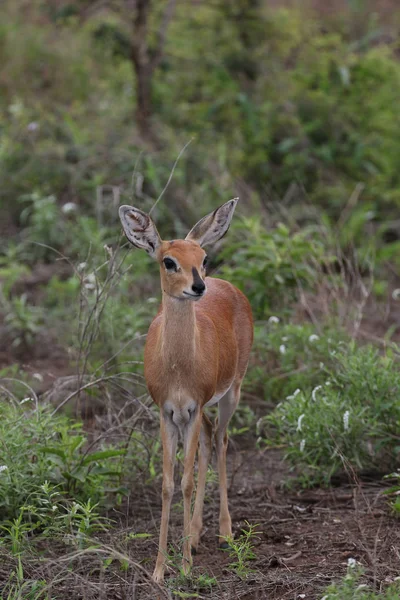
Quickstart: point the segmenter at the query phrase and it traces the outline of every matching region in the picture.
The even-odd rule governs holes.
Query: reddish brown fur
[[[176,363],[179,367],[179,375],[164,356],[162,340],[162,322],[164,317],[163,306],[150,326],[145,349],[145,378],[153,399],[161,408],[167,399],[171,386],[175,387],[179,376],[179,386],[190,388],[194,398],[202,407],[216,394],[222,393],[236,377],[242,379],[245,374],[253,338],[252,331],[252,317],[251,308],[246,297],[230,283],[219,279],[207,277],[205,281],[207,286],[207,295],[195,304],[185,299],[184,317],[177,323],[176,340],[172,341]],[[178,337],[179,333],[190,338],[183,341]],[[185,322],[192,328],[183,330]],[[170,356],[171,346],[166,353]]]
[[[161,309],[149,328],[145,350],[145,378],[153,399],[161,408],[171,392],[178,386],[191,392],[192,397],[202,407],[216,394],[223,393],[236,378],[241,380],[245,374],[253,338],[252,314],[250,305],[246,297],[228,281],[207,277],[205,281],[207,288],[207,294],[196,303],[186,300],[181,300],[170,318],[170,323],[165,327],[166,312],[161,305]],[[160,270],[162,288],[164,292],[163,301],[170,316],[171,307],[168,295],[178,297],[181,289],[192,280],[191,266],[196,266],[199,272],[204,275],[202,264],[205,254],[199,245],[190,241],[178,240],[173,242],[162,242],[157,258],[161,265]],[[170,277],[162,266],[162,261],[165,256],[177,259],[182,268],[182,272],[173,275],[173,283],[167,281]],[[177,365],[178,370],[171,367],[171,360]],[[165,341],[165,334],[170,334],[167,345]]]
[[[241,383],[246,370],[253,337],[252,315],[249,302],[237,288],[223,280],[205,277],[204,259],[206,255],[201,245],[213,243],[222,237],[228,229],[237,201],[232,199],[199,221],[184,240],[162,241],[151,218],[140,210],[124,205],[118,210],[126,235],[133,245],[144,249],[159,262],[163,298],[159,312],[149,328],[144,355],[145,378],[152,398],[160,408],[160,421],[163,446],[163,470],[162,509],[158,556],[153,576],[160,583],[164,577],[169,518],[174,486],[174,470],[179,430],[182,434],[185,454],[182,487],[184,506],[183,569],[187,573],[192,563],[191,548],[197,549],[201,533],[206,476],[212,448],[212,425],[202,410],[208,402],[219,402],[219,416],[215,436],[220,489],[220,538],[231,538],[232,530],[228,505],[226,467],[227,427],[239,401]],[[193,513],[191,515],[191,502],[194,484],[193,467],[198,446],[199,450],[198,482]]]

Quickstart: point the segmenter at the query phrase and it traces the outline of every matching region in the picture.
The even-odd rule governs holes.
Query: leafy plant
[[[390,505],[394,515],[397,517],[400,517],[400,469],[390,474],[385,476],[385,479],[391,481],[392,483],[391,487],[384,492],[389,498]]]
[[[2,592],[2,599],[7,600],[21,600],[22,598],[25,600],[44,600],[47,596],[47,586],[45,580],[28,579],[25,574],[22,560],[19,555],[17,561],[17,566],[10,574],[7,581],[5,583]]]
[[[390,584],[385,588],[378,592],[374,590],[367,584],[362,582],[362,578],[364,571],[360,565],[357,565],[355,559],[349,559],[349,564],[346,576],[340,582],[334,583],[327,588],[324,592],[320,600],[377,600],[378,598],[384,600],[397,600],[400,593],[400,583],[396,581]]]
[[[41,328],[43,317],[42,311],[39,307],[28,305],[26,293],[20,296],[11,298],[10,300],[6,300],[4,296],[0,297],[2,308],[6,312],[4,320],[6,326],[6,330],[10,336],[14,347],[19,347],[26,351],[35,343],[35,339]]]
[[[400,431],[400,409],[398,401],[398,394],[400,387],[400,375],[396,359],[388,352],[386,356],[380,356],[374,348],[369,346],[359,348],[353,343],[348,347],[342,347],[332,351],[333,362],[330,369],[326,369],[326,381],[310,390],[297,389],[276,407],[274,411],[260,422],[260,433],[266,427],[263,433],[264,439],[270,443],[272,439],[287,446],[286,455],[290,462],[303,470],[302,475],[305,482],[321,481],[328,483],[333,475],[345,469],[350,473],[373,467],[382,471],[383,465],[397,465],[397,442]]]
[[[232,560],[229,566],[241,579],[245,579],[253,572],[249,565],[249,562],[255,559],[256,555],[254,551],[254,543],[258,536],[261,532],[257,529],[260,526],[251,524],[245,520],[246,526],[247,527],[242,529],[239,537],[235,538],[222,538],[227,542],[229,555]]]
[[[296,323],[286,322],[274,315],[266,322],[256,323],[254,331],[255,335],[252,354],[248,371],[245,381],[245,387],[258,395],[275,404],[290,394],[296,389],[310,390],[326,380],[326,369],[330,368],[334,359],[333,351],[341,344],[346,342],[348,338],[347,334],[339,327],[334,325],[316,328],[313,324],[308,322]]]
[[[296,232],[291,232],[282,222],[272,231],[266,230],[258,218],[249,217],[235,223],[232,228],[231,239],[222,252],[222,257],[226,262],[221,269],[222,276],[236,285],[245,292],[251,302],[255,318],[263,320],[271,310],[284,310],[296,296],[299,283],[306,288],[316,277],[319,262],[328,260],[322,234],[317,229],[306,227]]]
[[[29,407],[31,401],[28,397],[22,404],[3,399],[0,405],[0,518],[6,518],[11,521],[15,518],[19,518],[21,507],[28,506],[43,512],[43,485],[48,482],[56,486],[57,493],[67,502],[70,497],[76,502],[98,502],[111,492],[122,491],[120,484],[121,466],[117,459],[124,455],[124,450],[111,447],[101,449],[88,447],[87,438],[81,432],[80,423],[72,424],[67,417],[53,414],[48,406]]]
[[[0,523],[0,529],[3,533],[4,539],[8,541],[13,555],[18,556],[25,549],[27,534],[33,532],[37,525],[24,520],[24,510],[20,509],[18,516],[11,520],[7,520]]]
[[[121,491],[118,486],[107,487],[112,482],[118,481],[121,474],[119,470],[110,459],[124,455],[126,450],[111,448],[91,452],[85,451],[87,440],[86,436],[80,433],[81,425],[76,424],[68,428],[64,428],[58,431],[59,438],[56,445],[39,446],[37,451],[47,457],[48,464],[50,468],[51,480],[61,485],[62,489],[71,497],[80,497],[83,493],[83,497],[98,497],[112,491]]]

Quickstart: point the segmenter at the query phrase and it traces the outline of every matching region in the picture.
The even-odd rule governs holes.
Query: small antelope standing
[[[202,246],[216,242],[227,232],[238,200],[234,198],[200,220],[183,240],[162,241],[150,216],[138,209],[128,206],[120,206],[119,213],[126,237],[135,246],[143,249],[159,263],[162,292],[162,305],[148,332],[144,355],[144,369],[146,382],[151,396],[160,409],[161,433],[163,448],[162,512],[158,554],[153,577],[156,582],[163,582],[167,547],[167,539],[170,509],[174,488],[174,467],[179,431],[183,437],[184,455],[184,471],[181,485],[184,503],[183,570],[188,574],[192,561],[191,554],[196,552],[201,532],[206,476],[212,448],[212,425],[203,408],[219,402],[219,415],[215,435],[220,491],[220,509],[219,522],[221,539],[232,536],[231,521],[228,507],[226,470],[227,426],[239,402],[241,384],[246,371],[253,339],[253,326],[251,308],[247,298],[235,287],[226,281],[215,278],[206,278],[206,254]],[[191,518],[191,502],[194,484],[194,461],[199,446],[198,479],[194,510]]]

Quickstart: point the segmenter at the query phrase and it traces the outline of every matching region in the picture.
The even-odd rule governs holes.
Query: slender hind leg
[[[219,401],[219,412],[218,423],[215,436],[219,478],[220,498],[220,513],[219,518],[220,536],[220,547],[226,547],[226,543],[223,538],[232,536],[231,520],[229,512],[227,490],[226,461],[226,454],[228,442],[227,428],[230,420],[238,404],[240,397],[241,380],[233,383],[232,387],[223,398]]]
[[[201,533],[203,521],[203,512],[205,489],[206,479],[208,467],[210,460],[212,448],[212,424],[208,417],[203,412],[202,419],[202,426],[200,434],[200,439],[198,459],[198,478],[195,503],[191,526],[191,539],[192,553],[195,554],[197,550]]]

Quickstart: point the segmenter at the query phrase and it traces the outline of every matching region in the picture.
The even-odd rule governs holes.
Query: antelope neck
[[[172,358],[173,363],[177,363],[180,356],[186,362],[195,355],[196,339],[197,333],[195,307],[193,301],[189,300],[180,300],[163,293],[162,300],[163,311],[162,314],[162,349],[163,353],[166,358]]]

